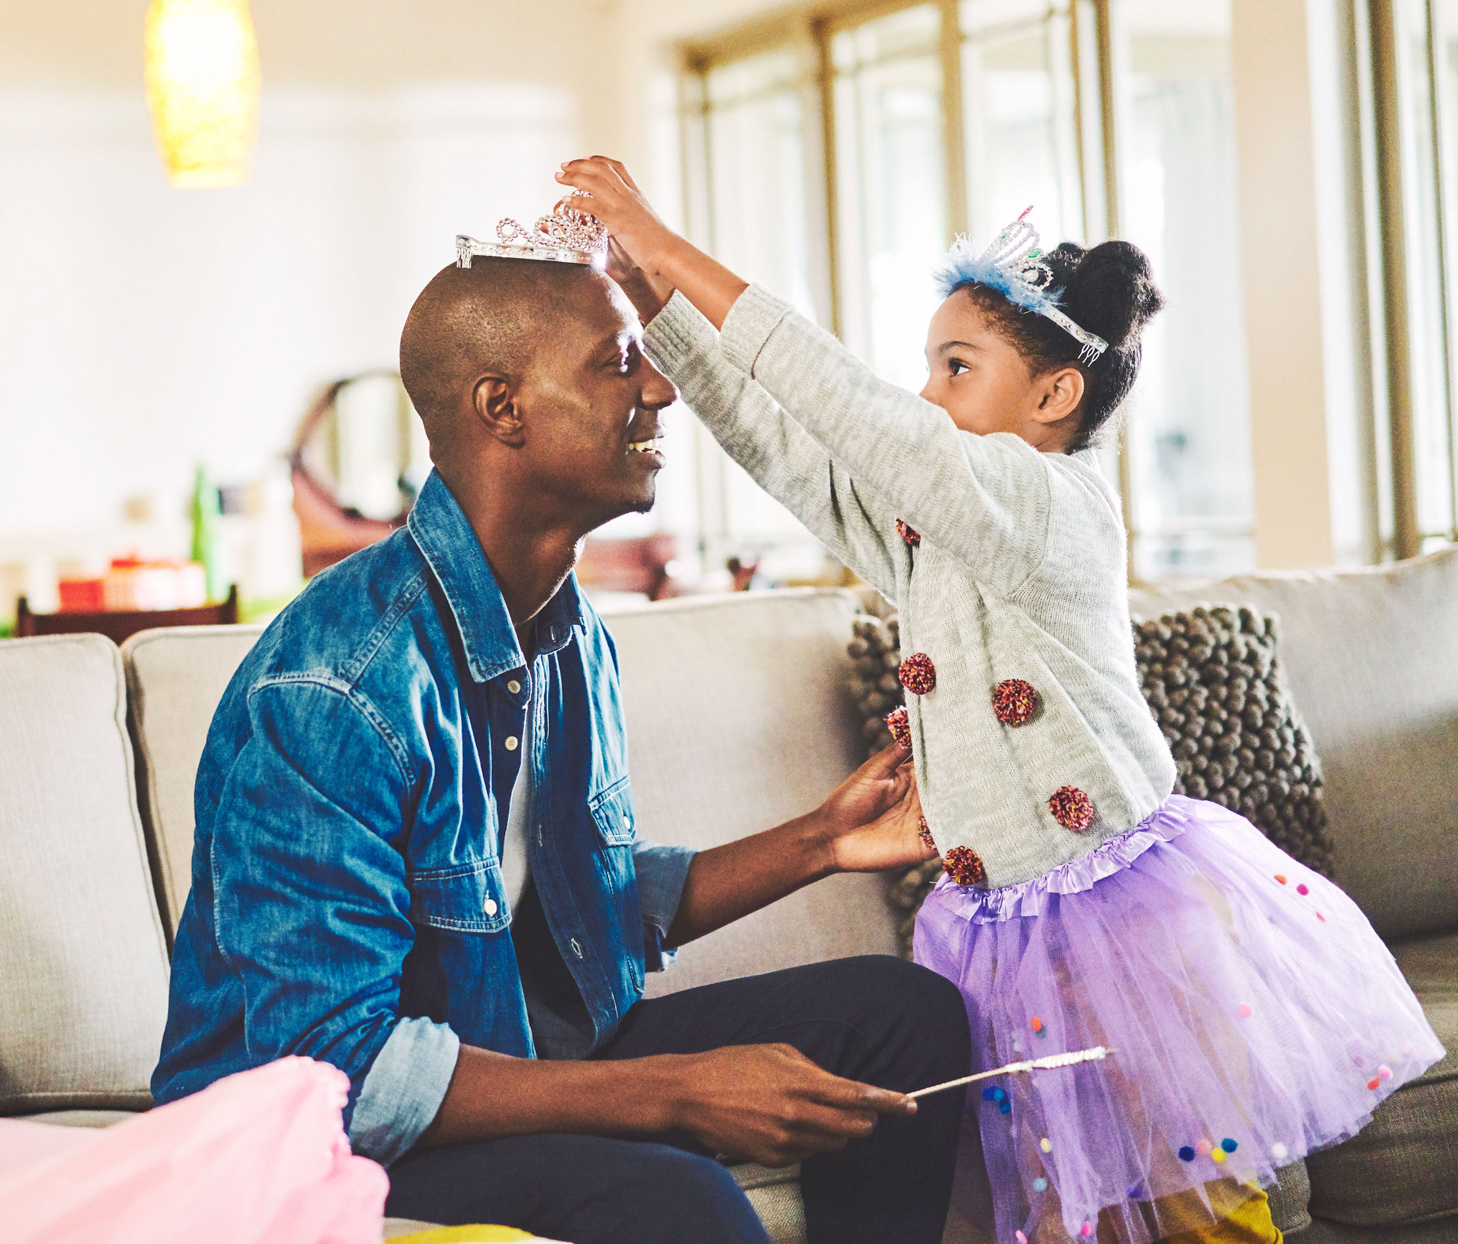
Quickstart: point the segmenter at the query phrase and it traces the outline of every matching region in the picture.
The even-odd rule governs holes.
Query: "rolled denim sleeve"
[[[461,1044],[452,1028],[425,1018],[407,1018],[399,1020],[368,1071],[355,1103],[348,1134],[354,1151],[388,1166],[408,1151],[436,1116],[451,1081]]]
[[[647,971],[662,971],[677,953],[664,948],[668,933],[678,910],[688,870],[697,851],[692,848],[660,844],[640,839],[633,845],[639,900],[644,925],[645,965]]]
[[[214,898],[211,916],[216,945],[244,992],[244,1034],[250,1057],[260,1064],[288,1055],[308,1056],[338,1066],[352,1081],[345,1126],[355,1134],[354,1111],[367,1108],[358,1128],[363,1152],[382,1159],[407,1147],[431,1120],[445,1089],[439,1086],[447,1058],[454,1063],[454,1034],[400,1019],[400,976],[415,939],[404,861],[395,844],[404,828],[410,781],[409,768],[376,713],[353,692],[326,677],[292,676],[255,687],[249,697],[250,737],[232,765],[220,794],[211,846]],[[373,1069],[388,1048],[390,1055],[368,1094]]]

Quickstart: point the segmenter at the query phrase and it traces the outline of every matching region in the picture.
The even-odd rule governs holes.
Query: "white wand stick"
[[[963,1077],[911,1092],[907,1095],[914,1099],[970,1084],[974,1082],[995,1077],[1070,1066],[1086,1062],[1099,1061],[1117,1052],[1114,1048],[1100,1046],[1080,1051],[1058,1054],[1014,1063],[995,1069]]]

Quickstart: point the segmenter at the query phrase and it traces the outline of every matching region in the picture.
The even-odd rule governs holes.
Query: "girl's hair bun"
[[[1149,261],[1143,251],[1129,242],[1111,239],[1085,252],[1066,242],[1054,251],[1078,252],[1065,257],[1068,269],[1061,302],[1068,314],[1084,328],[1104,338],[1115,350],[1126,350],[1137,343],[1146,324],[1164,307],[1164,298],[1155,285]],[[1055,279],[1063,275],[1055,268]]]

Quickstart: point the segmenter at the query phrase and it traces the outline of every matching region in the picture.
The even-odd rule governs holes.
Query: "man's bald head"
[[[406,321],[400,344],[400,372],[406,389],[433,445],[450,443],[457,415],[470,388],[485,373],[517,379],[526,371],[537,351],[562,331],[572,309],[608,279],[586,265],[478,256],[469,269],[453,265],[440,271],[419,295]]]

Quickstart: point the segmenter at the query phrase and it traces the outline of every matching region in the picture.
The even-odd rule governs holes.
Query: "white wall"
[[[562,0],[517,4],[424,0],[413,3],[253,0],[265,81],[260,140],[252,180],[238,189],[178,191],[166,185],[141,96],[143,0],[13,0],[0,9],[0,548],[68,546],[116,525],[128,499],[146,498],[165,520],[179,515],[198,462],[224,481],[253,479],[284,452],[311,392],[337,375],[393,362],[400,326],[414,294],[450,258],[456,231],[487,234],[501,214],[532,217],[554,201],[552,173],[560,159],[608,141],[619,125],[607,5]]]

